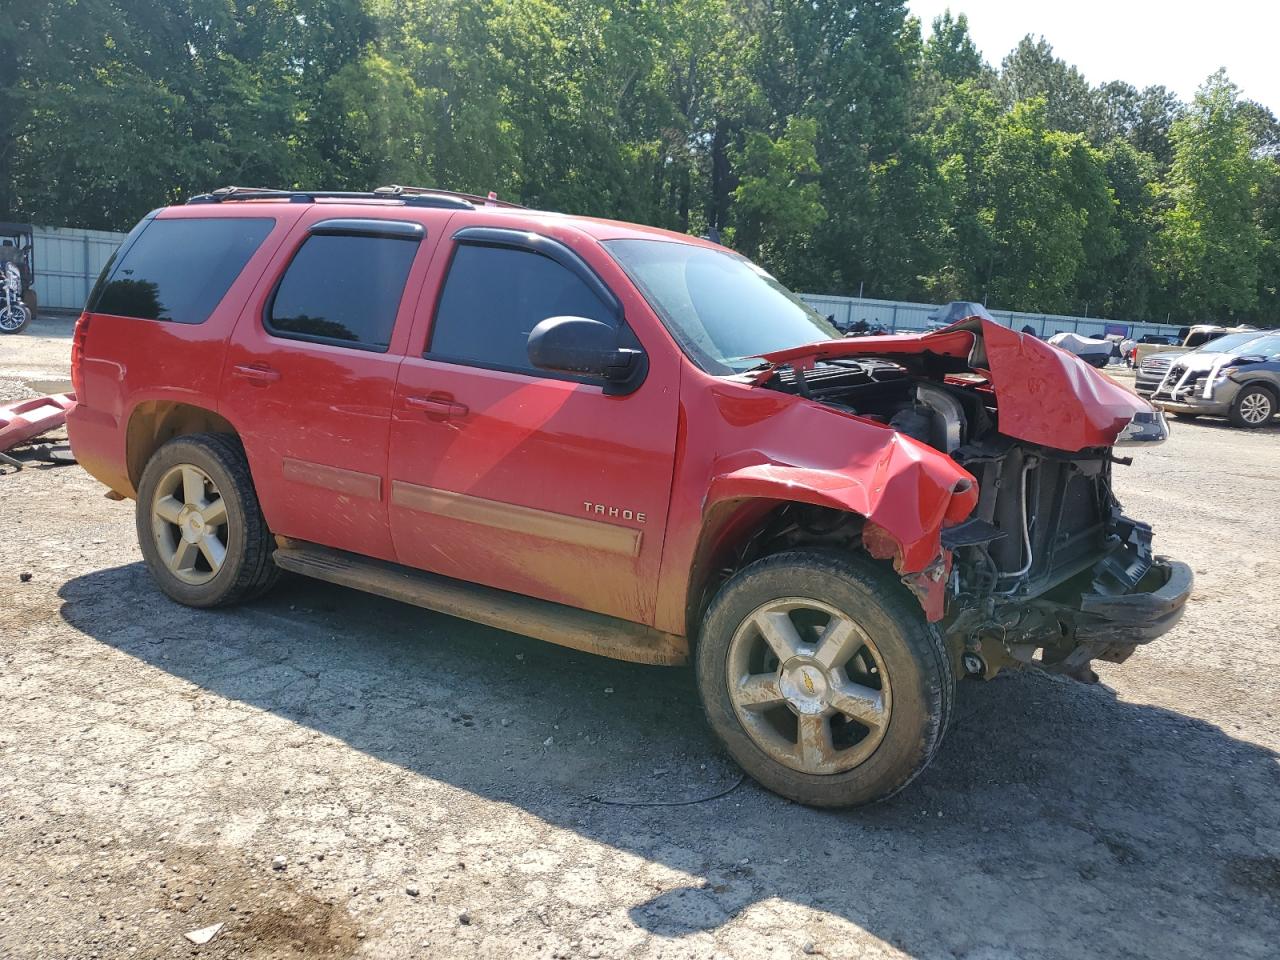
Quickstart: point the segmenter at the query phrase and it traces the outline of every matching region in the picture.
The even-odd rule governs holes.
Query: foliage
[[[125,230],[147,210],[225,184],[366,189],[388,183],[439,185],[560,210],[643,221],[681,231],[718,233],[796,288],[887,297],[984,299],[1009,309],[1081,311],[1137,319],[1280,319],[1280,160],[1260,147],[1280,143],[1280,123],[1265,107],[1242,98],[1223,76],[1213,77],[1189,107],[1164,88],[1089,82],[1042,38],[1025,37],[995,71],[980,55],[963,14],[939,16],[926,36],[900,0],[260,0],[26,0],[0,5],[0,218]]]
[[[1254,211],[1260,176],[1245,116],[1239,109],[1238,92],[1221,71],[1210,78],[1197,94],[1190,110],[1172,128],[1174,158],[1165,190],[1172,206],[1164,213],[1161,266],[1167,288],[1180,305],[1202,316],[1219,310],[1231,316],[1248,314],[1257,302],[1259,275],[1258,270],[1263,238]]]

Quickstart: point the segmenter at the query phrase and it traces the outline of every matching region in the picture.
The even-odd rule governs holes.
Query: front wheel
[[[32,312],[25,302],[16,298],[11,304],[0,301],[0,333],[9,334],[16,334],[25,329],[32,319]]]
[[[943,739],[955,694],[954,672],[940,634],[925,620],[915,599],[898,581],[870,561],[830,550],[794,550],[766,557],[740,570],[720,589],[705,618],[696,653],[697,681],[709,724],[736,761],[763,786],[795,802],[822,807],[854,806],[885,799],[903,788],[927,766]]]
[[[1267,424],[1276,412],[1276,402],[1271,392],[1264,387],[1256,386],[1245,386],[1237,395],[1229,413],[1229,419],[1233,426],[1244,428],[1256,428]]]
[[[280,574],[272,558],[274,542],[261,511],[242,446],[235,437],[222,434],[199,434],[179,437],[163,445],[148,461],[139,484],[136,511],[137,534],[143,556],[158,585],[170,598],[185,605],[202,608],[228,605],[254,598],[272,586]]]

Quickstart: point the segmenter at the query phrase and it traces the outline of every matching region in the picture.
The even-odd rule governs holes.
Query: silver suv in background
[[[1226,417],[1236,427],[1255,428],[1269,423],[1280,409],[1280,333],[1257,331],[1220,337],[1191,352],[1178,354],[1162,354],[1145,359],[1139,368],[1136,386],[1140,393],[1147,394],[1161,408],[1183,418],[1202,416]]]
[[[1207,341],[1202,341],[1192,349],[1185,348],[1161,351],[1138,359],[1135,376],[1135,391],[1148,399],[1163,382],[1171,367],[1190,354],[1204,356],[1231,353],[1248,342],[1267,335],[1264,331],[1251,330],[1242,332],[1220,334]]]

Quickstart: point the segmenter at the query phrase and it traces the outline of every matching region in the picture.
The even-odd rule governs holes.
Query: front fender
[[[976,506],[978,491],[973,477],[946,455],[897,432],[884,431],[878,445],[839,470],[772,462],[750,463],[718,473],[712,480],[703,507],[704,519],[720,504],[734,500],[761,499],[810,504],[857,514],[865,519],[863,542],[871,556],[892,561],[896,570],[920,599],[930,621],[942,618],[946,573],[950,561],[940,542],[943,527],[963,521]]]

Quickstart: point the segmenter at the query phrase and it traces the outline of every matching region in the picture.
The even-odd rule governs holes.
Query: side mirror
[[[555,372],[594,377],[604,380],[606,394],[626,394],[637,388],[643,380],[647,365],[643,350],[619,345],[619,330],[601,322],[578,316],[557,316],[545,319],[535,326],[528,337],[528,355],[531,363],[537,368]]]

